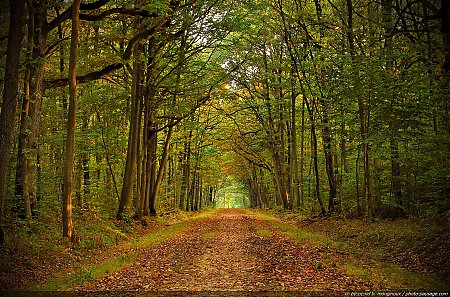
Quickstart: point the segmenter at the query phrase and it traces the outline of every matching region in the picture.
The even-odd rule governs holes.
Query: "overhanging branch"
[[[92,72],[82,76],[77,76],[77,83],[86,83],[95,80],[106,78],[108,74],[112,72],[122,68],[124,64],[120,63],[116,63],[107,66],[101,70]],[[47,88],[63,87],[68,85],[68,78],[59,78],[61,79],[56,79],[48,81],[46,81],[45,86]]]
[[[144,10],[133,9],[119,8],[114,8],[102,12],[99,14],[94,15],[84,14],[80,14],[80,18],[81,20],[92,21],[98,21],[102,20],[107,17],[114,14],[119,14],[131,16],[153,17],[159,17],[160,15]]]
[[[69,7],[63,12],[58,16],[48,23],[45,27],[45,31],[48,33],[62,23],[70,18],[72,14],[72,5]],[[82,4],[80,6],[80,11],[84,11],[93,10],[100,8],[108,3],[111,0],[100,0],[95,2]]]

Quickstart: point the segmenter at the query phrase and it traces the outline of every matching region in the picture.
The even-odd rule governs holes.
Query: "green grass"
[[[362,279],[370,281],[379,288],[384,289],[408,289],[434,291],[439,291],[449,289],[446,285],[426,275],[409,271],[405,269],[397,267],[391,264],[383,263],[376,263],[373,265],[368,266],[362,263],[358,263],[355,259],[346,263],[341,263],[337,266],[342,269],[347,274]]]
[[[207,240],[211,239],[215,237],[217,233],[217,231],[212,231],[208,232],[205,232],[201,234],[201,237],[206,240]]]
[[[348,263],[346,263],[338,266],[347,273],[346,274],[362,279],[367,280],[371,280],[372,278],[372,274],[369,269],[366,268],[360,265],[358,265],[352,262]]]
[[[197,214],[198,213],[194,213],[194,215],[190,217],[195,220],[200,220],[211,217],[215,214],[217,213],[218,209],[206,209],[208,210],[204,210]]]
[[[84,266],[80,267],[74,271],[69,272],[68,274],[62,273],[56,274],[52,279],[41,285],[36,286],[33,290],[46,291],[54,291],[69,290],[81,285],[88,281],[98,279],[106,275],[110,275],[114,272],[121,270],[130,265],[136,260],[138,253],[136,252],[129,252],[122,255],[106,259],[92,266]]]
[[[255,233],[260,236],[265,237],[270,237],[272,233],[270,230],[264,229],[257,229]]]
[[[134,240],[129,241],[123,244],[125,247],[146,248],[151,247],[168,239],[176,236],[188,230],[190,228],[186,222],[181,222],[169,226],[165,228],[154,233],[150,233]]]
[[[255,213],[257,217],[269,223],[273,227],[280,230],[282,234],[286,236],[299,243],[311,244],[317,246],[321,247],[325,247],[331,245],[338,245],[338,243],[320,234],[306,231],[300,228],[290,224],[282,222],[281,220],[265,213],[259,212]]]

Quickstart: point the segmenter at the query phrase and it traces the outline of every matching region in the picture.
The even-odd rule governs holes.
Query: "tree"
[[[23,33],[22,32],[23,19],[25,10],[25,0],[15,1],[11,0],[9,4],[10,10],[10,16],[8,37],[3,94],[0,117],[0,150],[2,153],[0,159],[0,247],[5,243],[4,226],[4,206],[7,184],[7,177],[10,158],[11,142],[14,129],[15,117],[18,99],[18,93],[20,61],[20,57]]]
[[[72,200],[73,172],[75,149],[75,135],[76,123],[77,101],[77,88],[76,71],[78,52],[79,24],[80,4],[80,0],[74,0],[72,7],[72,27],[70,53],[70,58],[68,75],[69,87],[69,94],[70,98],[69,103],[67,127],[66,154],[64,169],[64,186],[62,219],[63,231],[63,237],[73,238],[74,230],[72,219],[72,211],[73,205]]]

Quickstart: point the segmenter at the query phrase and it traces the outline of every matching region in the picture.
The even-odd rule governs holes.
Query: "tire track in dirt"
[[[335,267],[324,267],[320,266],[320,251],[312,246],[296,244],[280,234],[265,222],[240,210],[222,210],[212,217],[196,222],[191,230],[140,254],[137,260],[130,266],[118,272],[99,280],[79,290],[121,290],[132,291],[137,290],[160,291],[251,291],[336,290],[345,291],[370,289],[370,284],[346,275]],[[256,232],[259,228],[272,231],[271,236],[260,236]]]

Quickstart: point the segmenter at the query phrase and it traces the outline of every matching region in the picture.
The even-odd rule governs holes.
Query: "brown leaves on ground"
[[[291,223],[307,231],[324,235],[338,241],[348,242],[363,254],[368,255],[376,253],[383,262],[392,263],[407,270],[424,274],[439,278],[442,282],[450,283],[450,230],[445,222],[440,224],[430,221],[417,221],[402,219],[392,221],[384,220],[368,223],[358,219],[345,219],[337,217],[331,217],[327,219],[313,220],[308,219],[299,221],[287,219],[287,222]],[[281,216],[282,221],[286,219]]]
[[[101,290],[112,290],[187,291],[278,291],[301,290],[361,290],[370,289],[370,283],[345,275],[335,267],[325,267],[320,264],[321,253],[316,247],[296,244],[279,234],[266,223],[239,210],[226,210],[217,213],[214,217],[201,220],[188,232],[163,243],[154,248],[143,252],[132,265],[85,287],[79,289],[80,291]],[[257,236],[257,229],[271,230],[271,236]]]

